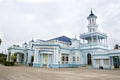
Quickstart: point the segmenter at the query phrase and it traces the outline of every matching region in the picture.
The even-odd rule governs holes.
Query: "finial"
[[[77,39],[76,36],[75,34],[75,39]]]
[[[26,40],[24,44],[28,44],[26,42]]]
[[[92,9],[91,7],[91,14],[93,14]]]
[[[34,41],[33,37],[31,41],[34,42]]]

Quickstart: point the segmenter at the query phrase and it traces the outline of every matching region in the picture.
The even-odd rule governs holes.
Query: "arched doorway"
[[[43,54],[43,67],[47,67],[48,61],[48,54]]]
[[[120,63],[119,58],[119,56],[113,56],[113,60],[114,68],[119,68]]]
[[[91,55],[89,52],[87,55],[87,64],[90,65],[92,64]]]
[[[24,61],[24,54],[20,52],[16,52],[16,62],[19,63],[23,63]]]

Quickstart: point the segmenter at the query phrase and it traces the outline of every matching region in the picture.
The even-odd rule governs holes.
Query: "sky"
[[[88,23],[87,18],[89,16],[91,8],[92,8],[93,12],[98,18],[97,17],[98,30],[107,34],[108,36],[108,43],[111,48],[116,44],[120,44],[120,0],[0,0],[0,38],[2,39],[2,43],[0,46],[0,52],[9,49],[7,48],[13,45],[13,44],[20,45],[33,39],[35,40],[37,39],[46,40],[64,35],[70,38],[74,38],[76,35],[79,40],[79,35],[82,33],[87,32],[87,27]]]

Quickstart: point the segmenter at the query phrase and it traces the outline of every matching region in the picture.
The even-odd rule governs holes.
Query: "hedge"
[[[7,61],[3,63],[5,64],[3,65],[8,66],[14,66],[14,62],[9,62]]]

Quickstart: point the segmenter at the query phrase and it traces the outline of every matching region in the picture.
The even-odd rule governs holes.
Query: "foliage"
[[[4,63],[6,61],[7,55],[0,53],[0,63]]]
[[[2,41],[0,38],[0,43],[1,45]]]
[[[11,60],[14,62],[16,59],[16,54],[14,54],[10,56]]]
[[[3,65],[8,66],[14,66],[14,62],[9,62],[7,61],[3,63],[5,64]]]

